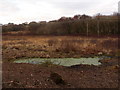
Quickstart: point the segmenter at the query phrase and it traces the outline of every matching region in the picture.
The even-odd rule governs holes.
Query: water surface
[[[98,65],[102,64],[98,61],[107,57],[92,57],[94,58],[88,57],[90,58],[34,58],[20,59],[14,61],[14,63],[25,63],[36,64],[40,64],[44,63],[48,61],[52,62],[54,64],[65,66],[71,66],[81,64],[94,65]]]

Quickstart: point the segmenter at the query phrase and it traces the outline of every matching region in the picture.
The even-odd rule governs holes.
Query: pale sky
[[[113,14],[113,12],[117,12],[118,10],[118,4],[119,0],[0,0],[0,23],[5,24],[10,23],[8,22],[19,24],[19,23],[35,21],[37,22],[40,21],[47,21],[54,20],[58,19],[63,16],[70,17],[72,17],[77,14],[85,14],[93,16],[94,15],[98,13],[104,14],[106,15]]]

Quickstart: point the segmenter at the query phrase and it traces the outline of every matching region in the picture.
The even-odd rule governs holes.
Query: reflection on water
[[[107,57],[102,57],[104,56],[100,57],[96,57],[90,58],[92,57],[88,58],[35,58],[21,59],[15,60],[14,63],[24,63],[37,64],[41,64],[47,61],[49,61],[53,63],[54,64],[65,66],[71,66],[81,64],[94,65],[98,65],[102,64],[98,61]]]

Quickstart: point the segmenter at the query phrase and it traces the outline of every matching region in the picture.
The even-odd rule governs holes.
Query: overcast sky
[[[39,21],[46,21],[58,19],[63,16],[72,17],[77,14],[85,14],[92,15],[92,16],[98,13],[104,14],[109,15],[107,14],[112,14],[113,12],[117,12],[118,10],[118,1],[120,0],[0,0],[0,23],[5,24],[10,23],[8,22],[18,23],[29,22],[34,21],[38,22]]]

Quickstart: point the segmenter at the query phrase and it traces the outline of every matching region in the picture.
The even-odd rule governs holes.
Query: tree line
[[[29,34],[42,35],[99,35],[97,36],[102,35],[116,35],[120,33],[120,31],[118,29],[118,19],[119,21],[118,16],[120,15],[116,14],[110,15],[107,16],[98,14],[98,15],[92,17],[84,14],[85,15],[76,15],[73,17],[61,17],[60,19],[52,21],[46,22],[47,21],[35,22],[35,21],[28,23],[23,23],[18,25],[13,23],[8,23],[7,25],[3,25],[3,34],[4,32],[17,31],[28,31],[31,33]]]

